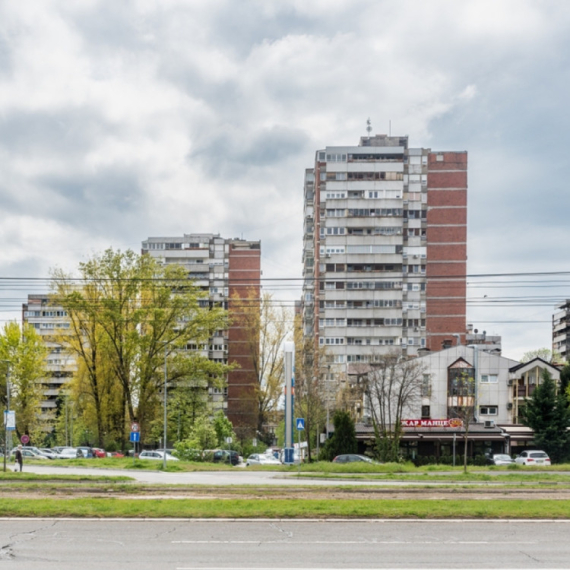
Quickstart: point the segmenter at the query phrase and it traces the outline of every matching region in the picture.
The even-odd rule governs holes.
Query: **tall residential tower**
[[[304,268],[303,319],[305,335],[314,337],[317,344],[327,348],[330,362],[340,365],[372,361],[377,355],[399,346],[406,355],[416,355],[420,349],[438,350],[465,340],[466,318],[467,156],[467,152],[433,152],[429,149],[409,148],[407,137],[377,135],[362,138],[358,146],[327,147],[316,152],[315,165],[305,173],[304,238],[303,260]]]
[[[142,243],[142,251],[167,263],[182,265],[187,270],[189,278],[208,295],[200,302],[205,306],[218,306],[231,310],[231,298],[246,297],[254,292],[253,299],[260,297],[260,241],[249,241],[237,238],[227,239],[215,234],[187,234],[179,237],[150,237]],[[211,396],[214,403],[225,410],[236,431],[255,436],[257,424],[257,413],[255,405],[257,379],[254,369],[250,345],[238,320],[234,319],[227,331],[217,331],[207,347],[197,347],[213,361],[239,365],[229,373],[227,388],[222,392],[213,388]]]

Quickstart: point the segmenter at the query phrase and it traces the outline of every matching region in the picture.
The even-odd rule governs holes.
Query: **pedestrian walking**
[[[19,471],[22,472],[23,468],[23,458],[22,447],[23,446],[19,445],[15,453],[15,460],[16,464],[15,468],[16,472],[19,465]]]

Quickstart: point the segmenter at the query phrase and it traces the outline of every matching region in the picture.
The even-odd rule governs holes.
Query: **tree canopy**
[[[80,280],[57,270],[53,275],[54,302],[66,309],[71,328],[59,332],[58,340],[78,361],[75,396],[84,395],[77,403],[97,421],[95,428],[100,442],[109,427],[114,426],[124,435],[131,421],[140,423],[142,441],[154,431],[160,431],[156,420],[160,415],[161,397],[165,380],[165,359],[168,386],[174,388],[180,383],[206,398],[210,386],[223,387],[228,369],[226,365],[209,360],[201,351],[216,331],[227,329],[227,312],[218,307],[211,307],[199,301],[209,296],[190,281],[183,266],[162,264],[150,256],[109,249],[79,265]]]
[[[553,462],[563,462],[569,455],[570,434],[567,428],[570,427],[570,409],[568,408],[565,394],[557,392],[556,382],[552,378],[548,371],[544,370],[542,374],[542,381],[536,388],[530,398],[526,400],[522,413],[522,422],[534,431],[534,444],[536,448],[543,450],[549,455]]]
[[[326,460],[331,460],[338,455],[343,454],[352,454],[357,452],[357,443],[355,426],[354,422],[349,413],[345,411],[337,410],[334,415],[333,419],[334,431],[333,435],[328,439],[321,453],[322,458]]]
[[[43,395],[43,389],[41,381],[45,375],[45,358],[47,354],[47,350],[41,338],[33,327],[27,326],[22,328],[15,322],[8,322],[3,328],[0,338],[0,368],[2,372],[0,378],[0,396],[5,408],[7,393],[6,382],[9,381],[11,397],[10,408],[16,412],[16,433],[19,437],[24,434],[29,435],[33,441],[37,442],[43,439],[44,430],[50,418],[43,415],[40,406]]]

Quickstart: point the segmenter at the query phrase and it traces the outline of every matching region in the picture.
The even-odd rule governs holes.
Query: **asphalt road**
[[[417,480],[406,481],[372,480],[354,479],[349,476],[345,478],[322,479],[302,477],[297,477],[295,472],[252,471],[247,469],[233,469],[229,471],[177,472],[167,472],[140,470],[118,470],[94,468],[72,467],[59,467],[33,464],[24,466],[25,471],[42,474],[68,474],[89,475],[128,476],[140,482],[150,484],[175,484],[224,486],[229,485],[266,485],[337,486],[344,485],[359,486],[418,485]],[[431,481],[427,478],[422,478],[421,485],[444,485],[448,486],[454,483]],[[486,481],[481,485],[490,485]],[[459,481],[458,485],[465,484]]]
[[[455,568],[568,568],[570,559],[569,522],[443,521],[184,521],[46,520],[0,520],[0,567],[22,570],[81,570],[133,568],[139,570],[294,569]]]

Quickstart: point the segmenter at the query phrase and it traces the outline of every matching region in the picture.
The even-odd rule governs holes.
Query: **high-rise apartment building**
[[[150,237],[142,243],[143,254],[148,254],[165,262],[183,266],[195,284],[209,295],[201,301],[203,306],[218,306],[231,310],[231,299],[237,297],[246,297],[253,291],[258,300],[260,293],[260,241],[249,241],[237,238],[227,239],[214,234],[186,234],[180,237]],[[251,352],[248,341],[238,319],[233,319],[228,330],[217,331],[208,346],[196,347],[212,360],[223,363],[235,363],[239,366],[229,373],[227,387],[223,391],[212,389],[211,397],[214,405],[225,410],[236,431],[252,431],[254,436],[257,423],[257,413],[254,405],[256,381]]]
[[[57,305],[49,294],[29,294],[26,302],[22,308],[22,322],[26,325],[33,327],[45,343],[48,353],[45,364],[45,376],[41,380],[44,398],[41,402],[41,419],[47,422],[55,420],[58,398],[77,368],[75,357],[71,354],[57,341],[56,334],[64,334],[69,327],[67,313],[61,306]]]
[[[467,156],[467,152],[436,152],[422,148],[409,148],[407,137],[378,135],[361,138],[359,146],[327,147],[316,152],[314,168],[306,170],[304,196],[304,270],[303,319],[305,335],[314,337],[317,344],[326,348],[330,361],[340,365],[372,361],[374,357],[397,346],[407,355],[416,355],[419,349],[439,350],[465,340],[466,320]]]
[[[552,335],[553,333],[553,352],[560,354],[563,361],[570,361],[570,298],[557,306],[557,310],[553,316]]]

